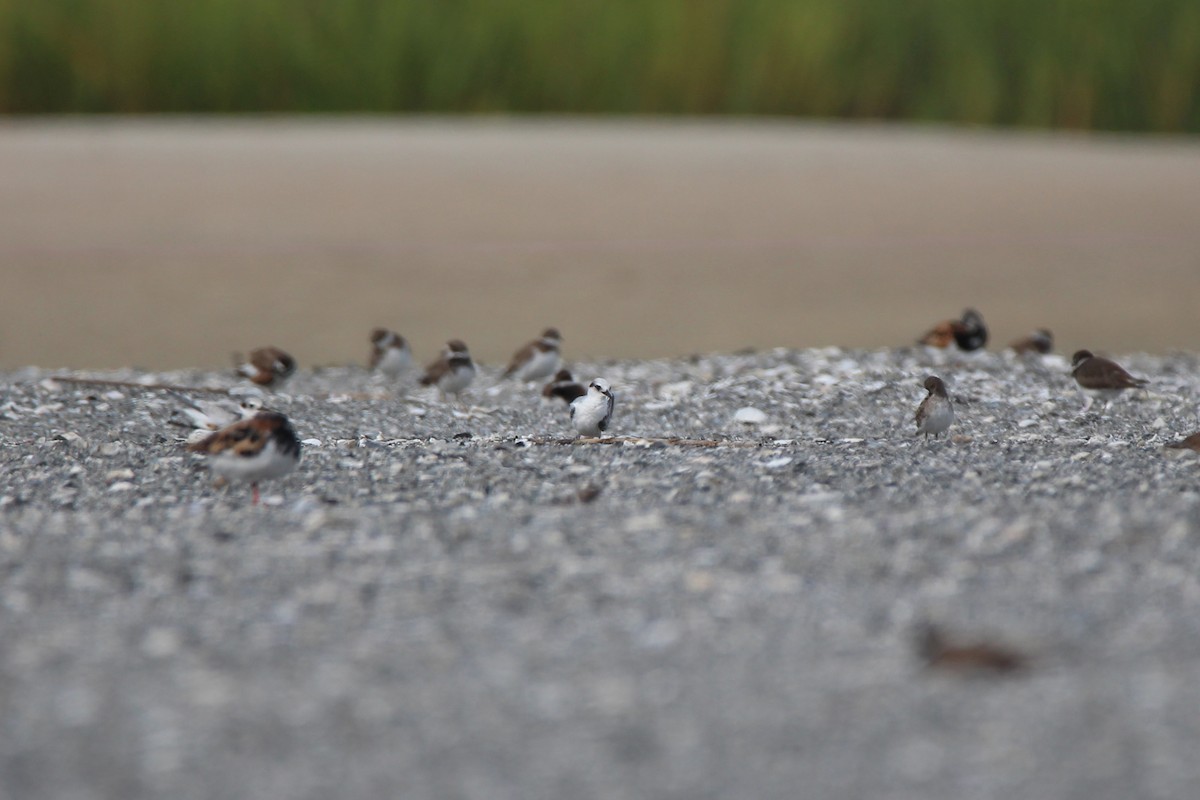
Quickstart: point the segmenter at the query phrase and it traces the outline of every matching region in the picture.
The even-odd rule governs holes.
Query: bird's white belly
[[[555,373],[559,365],[559,353],[555,350],[539,351],[515,372],[515,376],[522,381],[532,381],[545,378]]]
[[[213,472],[231,481],[256,482],[281,477],[293,470],[298,461],[297,457],[281,452],[274,440],[268,442],[260,452],[251,456],[243,456],[228,452],[217,454],[210,459]]]
[[[574,426],[581,435],[591,437],[599,437],[602,433],[600,426],[608,414],[608,407],[607,398],[602,397],[597,401],[588,395],[575,401],[572,407],[573,411],[572,420]]]
[[[952,406],[948,403],[938,403],[925,418],[919,431],[926,434],[937,435],[947,430],[955,419]]]
[[[457,394],[464,390],[473,380],[475,373],[475,369],[470,366],[461,366],[451,370],[441,377],[438,383],[439,389],[446,394]]]
[[[379,372],[391,377],[395,377],[409,368],[411,361],[411,356],[408,350],[393,348],[389,348],[383,355],[376,367]]]

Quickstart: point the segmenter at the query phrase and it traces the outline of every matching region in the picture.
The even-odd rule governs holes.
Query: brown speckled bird
[[[544,330],[540,338],[527,343],[514,354],[502,376],[504,378],[514,377],[518,380],[528,382],[540,380],[554,373],[559,366],[561,335],[556,328],[551,327]]]
[[[300,459],[301,446],[294,429],[285,415],[272,411],[261,411],[250,418],[236,422],[187,447],[188,451],[208,456],[213,472],[221,478],[231,481],[250,482],[252,489],[253,504],[259,503],[258,482],[281,477],[294,470]]]
[[[450,340],[439,359],[428,365],[425,373],[420,380],[421,386],[435,386],[443,397],[453,395],[458,399],[475,377],[476,369],[467,347],[462,340]]]
[[[915,630],[914,643],[918,656],[926,668],[966,675],[991,675],[1011,674],[1025,669],[1030,664],[1026,656],[1006,646],[981,641],[965,643],[951,643],[944,633],[931,623],[923,623]]]
[[[410,367],[412,361],[410,348],[404,337],[394,331],[382,328],[376,328],[371,333],[370,339],[372,347],[368,363],[369,369],[392,378],[397,377]]]
[[[553,380],[547,383],[542,390],[542,397],[547,398],[559,398],[569,405],[573,400],[586,394],[586,388],[574,379],[571,372],[566,369],[561,369],[556,374]]]
[[[949,347],[953,344],[961,350],[968,352],[984,348],[988,339],[988,332],[981,315],[974,309],[966,309],[959,320],[947,320],[937,324],[918,340],[918,344],[942,348]]]
[[[1180,440],[1163,445],[1165,449],[1171,451],[1175,451],[1175,454],[1182,455],[1189,453],[1200,453],[1200,432],[1190,435]]]
[[[238,374],[247,377],[256,384],[267,387],[277,388],[296,371],[296,361],[287,353],[276,347],[263,347],[250,352],[249,357],[244,359],[238,354],[233,355]]]
[[[1019,355],[1034,353],[1039,354],[1049,354],[1053,348],[1053,334],[1047,329],[1040,327],[1027,336],[1015,340],[1009,344],[1009,348]]]

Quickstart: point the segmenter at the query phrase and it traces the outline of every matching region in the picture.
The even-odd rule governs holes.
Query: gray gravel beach
[[[247,486],[214,488],[204,461],[183,451],[177,399],[158,389],[70,382],[33,368],[0,374],[0,800],[50,798],[947,798],[1187,798],[1200,787],[1200,463],[1164,457],[1163,444],[1197,430],[1198,356],[1117,356],[1151,385],[1084,414],[1064,357],[822,349],[572,365],[579,377],[605,376],[618,394],[611,443],[573,443],[565,409],[485,368],[462,409],[348,366],[303,371],[266,403],[289,415],[306,445],[297,471],[263,487],[264,504],[252,507]],[[1026,654],[1029,667],[1012,675],[957,675],[925,668],[913,646],[913,631],[925,621],[964,641],[993,640]],[[928,373],[945,378],[959,419],[942,440],[916,439],[912,417]],[[238,384],[223,373],[113,371],[69,376],[228,389]]]

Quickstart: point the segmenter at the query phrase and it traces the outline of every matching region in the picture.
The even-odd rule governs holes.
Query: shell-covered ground
[[[263,487],[264,503],[252,507],[247,486],[214,487],[203,458],[185,452],[177,396],[144,384],[236,388],[232,377],[208,372],[67,374],[33,368],[0,374],[0,797],[439,797],[490,798],[689,797],[1191,797],[1200,779],[1200,461],[1166,456],[1162,445],[1196,430],[1200,359],[1192,355],[1118,357],[1152,384],[1085,413],[1063,357],[824,349],[573,365],[579,378],[607,377],[617,395],[611,442],[573,442],[566,409],[485,369],[460,409],[407,382],[390,383],[353,366],[304,370],[264,402],[290,416],[305,446],[296,472]],[[926,667],[914,647],[914,631],[927,622],[960,641],[990,640],[1023,653],[1028,666],[1014,674],[962,674]],[[917,439],[913,417],[929,373],[946,379],[958,420],[941,440]]]

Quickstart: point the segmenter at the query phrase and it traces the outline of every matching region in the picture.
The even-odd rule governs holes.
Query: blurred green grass
[[[972,124],[1175,132],[1200,132],[1200,0],[391,0],[0,0],[0,112],[517,112],[796,115],[817,117],[926,120]]]

